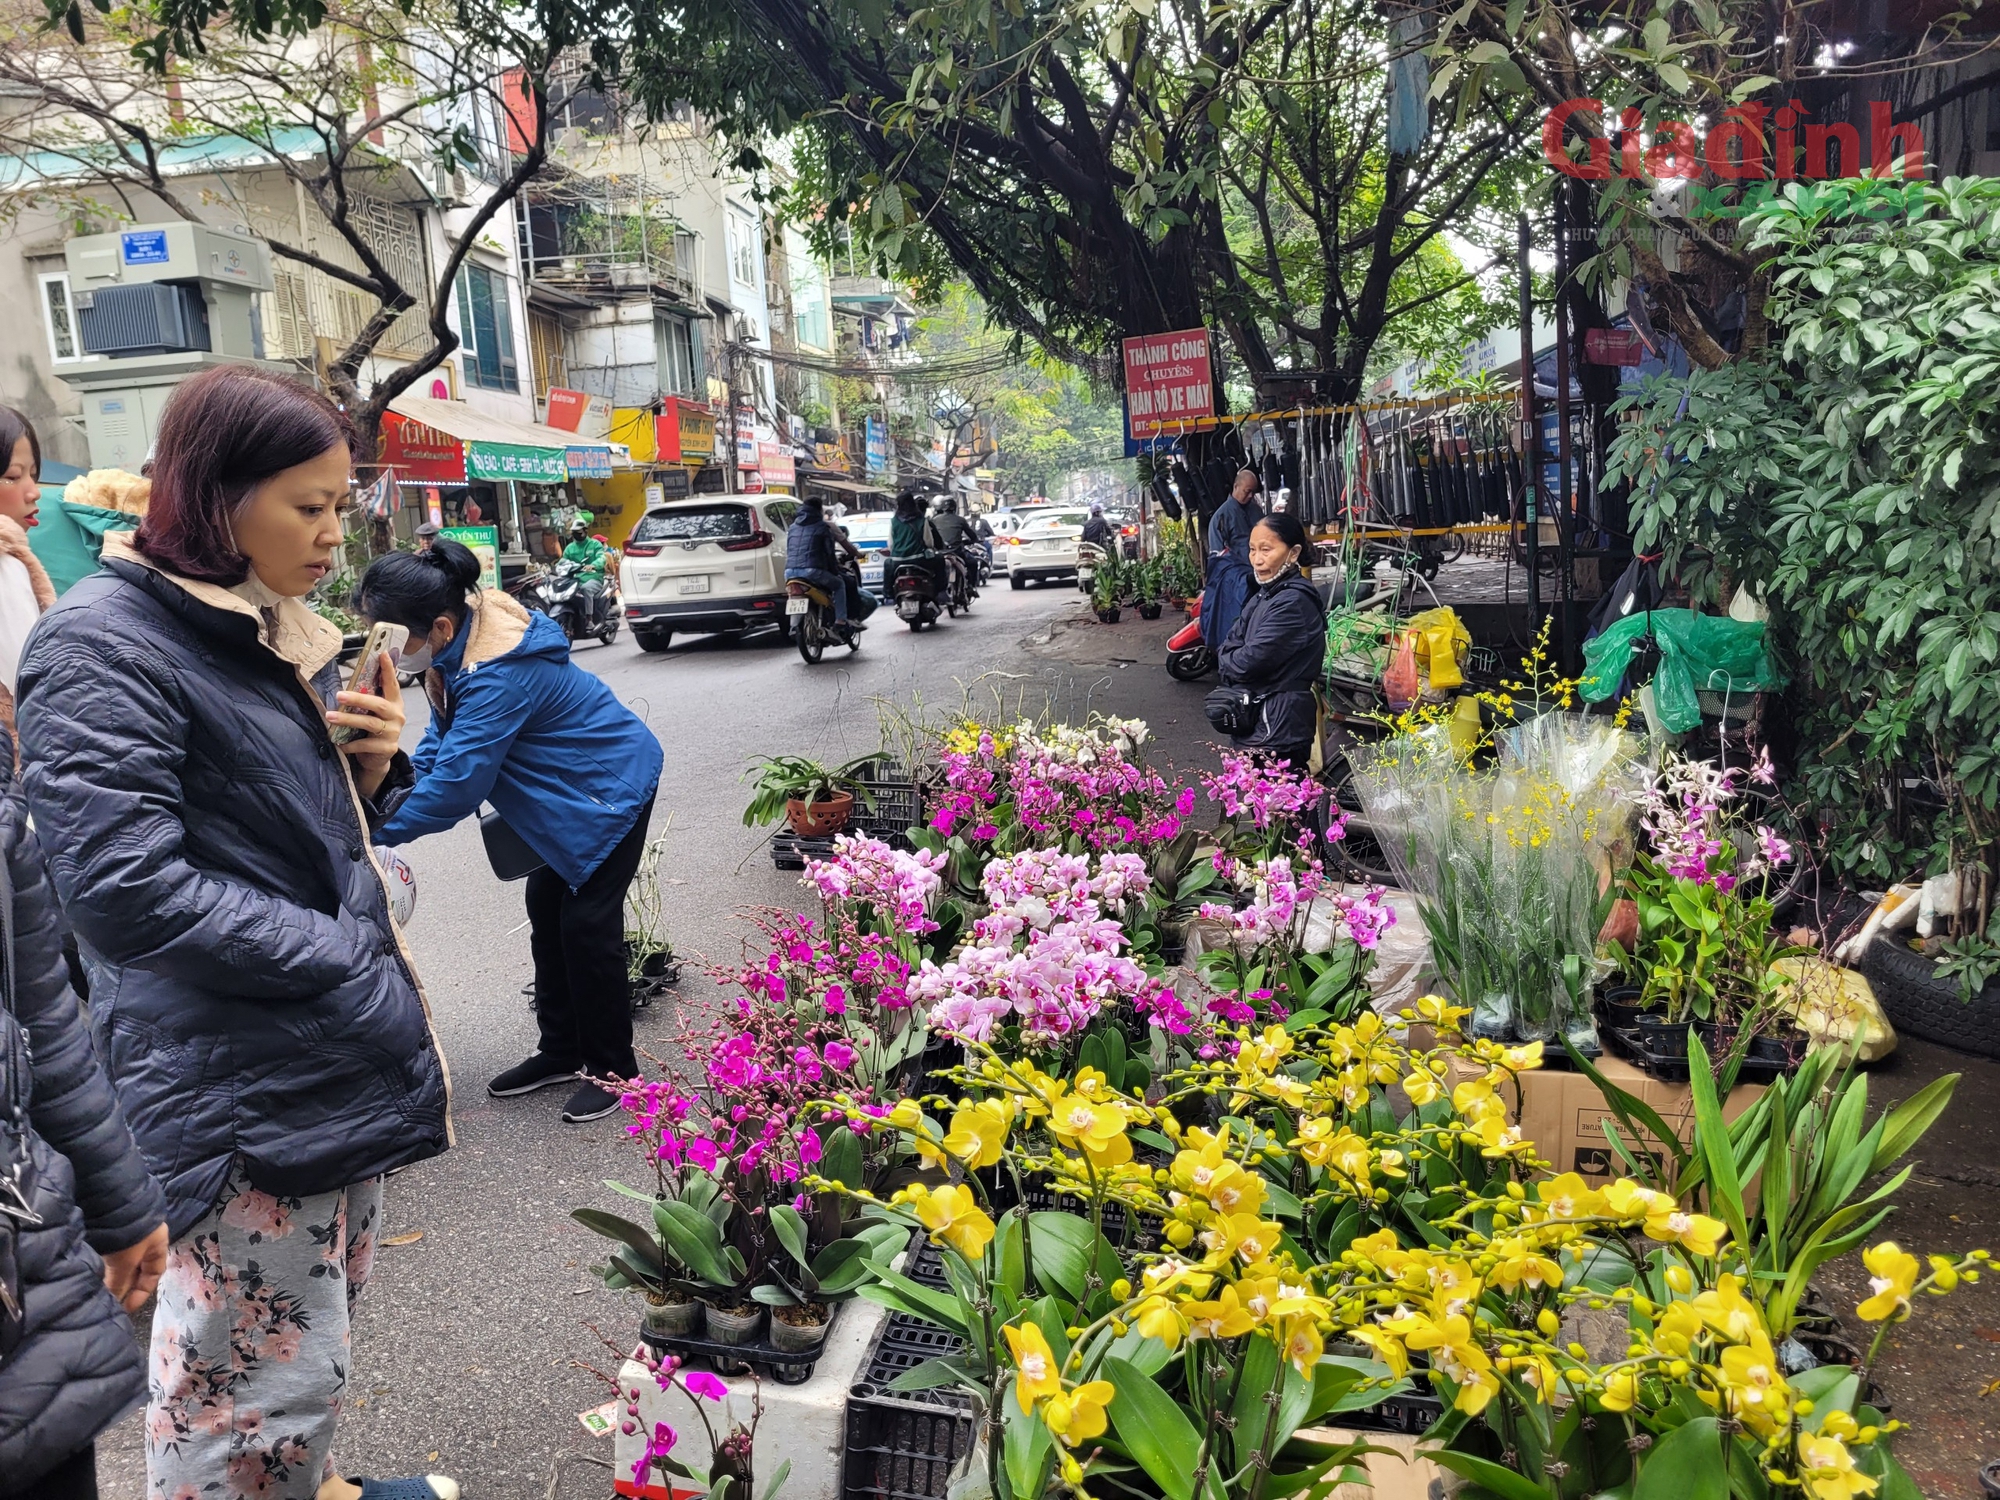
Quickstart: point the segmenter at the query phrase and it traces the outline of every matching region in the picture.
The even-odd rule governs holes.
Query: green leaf
[[[1022,1412],[1013,1382],[1009,1381],[1003,1403],[1003,1460],[1011,1492],[1016,1500],[1038,1500],[1042,1493],[1042,1475],[1054,1441],[1046,1426],[1030,1413]]]
[[[1108,1410],[1111,1422],[1124,1446],[1169,1500],[1193,1500],[1193,1479],[1201,1447],[1200,1437],[1182,1407],[1146,1374],[1122,1360],[1105,1359],[1101,1373],[1117,1390]],[[1208,1493],[1219,1496],[1221,1488],[1211,1464]]]
[[[810,1266],[807,1229],[802,1216],[789,1204],[776,1204],[769,1209],[769,1217],[774,1232],[785,1249],[800,1267]]]
[[[930,1358],[902,1373],[889,1383],[888,1389],[895,1392],[910,1393],[957,1384],[972,1384],[971,1377],[962,1364],[950,1357]]]
[[[791,1461],[789,1458],[781,1462],[764,1491],[763,1500],[774,1500],[783,1487],[791,1472]]]
[[[1698,1033],[1689,1028],[1688,1041],[1696,1145],[1707,1166],[1713,1204],[1747,1255],[1751,1242],[1731,1133],[1723,1118],[1708,1055]]]
[[[712,1219],[689,1204],[673,1200],[665,1200],[654,1205],[655,1224],[675,1256],[699,1279],[713,1286],[726,1287],[734,1285],[738,1275],[725,1253],[720,1231]]]
[[[1548,1492],[1523,1476],[1492,1461],[1471,1454],[1447,1451],[1427,1451],[1427,1456],[1440,1465],[1468,1479],[1502,1500],[1548,1500]]]
[[[1089,1273],[1093,1258],[1095,1232],[1089,1220],[1073,1214],[1056,1211],[1038,1211],[1029,1215],[1028,1221],[1034,1272],[1038,1282],[1066,1293],[1072,1301],[1081,1304],[1085,1299]]]
[[[1713,1416],[1700,1416],[1689,1421],[1662,1437],[1642,1458],[1634,1489],[1634,1500],[1728,1500],[1729,1479],[1717,1421]]]
[[[1892,1164],[1914,1147],[1948,1105],[1961,1075],[1954,1073],[1937,1078],[1886,1114],[1882,1121],[1882,1131],[1869,1170],[1871,1176]]]
[[[817,1175],[829,1181],[836,1182],[851,1190],[859,1190],[865,1186],[863,1178],[863,1153],[860,1138],[844,1125],[835,1125],[823,1139],[821,1159],[816,1166]]]
[[[618,1215],[594,1208],[576,1208],[570,1216],[577,1222],[599,1234],[622,1242],[638,1255],[640,1263],[658,1277],[663,1278],[669,1273],[661,1254],[658,1237],[648,1233],[640,1226]]]

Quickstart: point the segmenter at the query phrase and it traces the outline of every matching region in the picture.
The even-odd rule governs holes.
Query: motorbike
[[[600,592],[593,595],[583,590],[580,564],[566,558],[525,580],[519,593],[520,602],[557,620],[571,641],[593,638],[608,646],[615,639],[621,620],[607,580]]]
[[[843,638],[835,622],[833,601],[825,590],[803,579],[789,579],[786,584],[786,617],[801,658],[809,665],[818,664],[828,644],[844,641],[851,652],[858,651],[860,644],[859,635],[851,632]]]
[[[1179,681],[1196,681],[1216,668],[1215,652],[1205,644],[1202,635],[1201,614],[1202,596],[1198,594],[1189,606],[1189,622],[1172,636],[1167,643],[1166,666],[1170,676]]]
[[[941,613],[936,577],[928,561],[923,559],[906,558],[890,562],[888,586],[897,615],[914,631],[936,623]]]
[[[947,612],[954,616],[961,612],[969,612],[973,599],[977,593],[974,565],[964,552],[952,551],[944,554],[949,582],[946,604]]]
[[[1087,594],[1091,591],[1096,570],[1104,562],[1106,554],[1104,548],[1094,543],[1083,542],[1078,545],[1077,576],[1079,590]]]

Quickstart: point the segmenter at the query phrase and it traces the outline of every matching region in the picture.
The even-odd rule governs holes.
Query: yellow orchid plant
[[[1415,1049],[1371,1014],[1352,1025],[1238,1032],[1233,1055],[1161,1077],[1148,1098],[1114,1089],[1092,1068],[1063,1079],[973,1045],[955,1099],[904,1100],[879,1120],[836,1098],[849,1120],[898,1133],[934,1177],[880,1204],[942,1246],[950,1291],[924,1286],[883,1264],[862,1295],[953,1329],[965,1347],[906,1373],[902,1389],[957,1384],[979,1403],[982,1441],[972,1477],[997,1500],[1036,1500],[1050,1492],[1192,1500],[1321,1500],[1358,1471],[1366,1444],[1333,1434],[1340,1417],[1423,1379],[1445,1403],[1426,1450],[1488,1497],[1527,1500],[1602,1494],[1895,1499],[1915,1494],[1884,1441],[1895,1427],[1865,1405],[1861,1373],[1840,1365],[1787,1374],[1731,1225],[1639,1180],[1552,1176],[1509,1120],[1514,1080],[1541,1065],[1540,1049],[1464,1039],[1461,1009],[1432,998],[1404,1017],[1432,1027],[1437,1044]],[[1985,1253],[1920,1262],[1891,1244],[1867,1252],[1874,1293],[1857,1311],[1865,1320],[1907,1317],[1912,1300],[1978,1277]],[[1025,1211],[1018,1203],[1031,1180],[1076,1201],[1076,1210]],[[1611,1347],[1586,1348],[1585,1321],[1616,1328]]]

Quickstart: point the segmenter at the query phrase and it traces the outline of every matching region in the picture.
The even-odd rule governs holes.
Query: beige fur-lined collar
[[[134,546],[132,531],[112,531],[104,537],[102,557],[131,563],[150,569],[209,607],[248,618],[255,624],[261,641],[275,654],[296,667],[309,682],[339,656],[344,639],[340,629],[295,598],[281,597],[269,617],[244,598],[224,586],[187,579],[160,566]]]
[[[10,517],[0,516],[0,554],[14,558],[23,565],[29,577],[38,611],[46,611],[54,602],[56,595],[45,568],[32,551],[25,529]]]
[[[470,671],[515,649],[525,636],[531,618],[528,610],[504,591],[482,589],[474,594],[467,616],[467,637],[460,670]]]

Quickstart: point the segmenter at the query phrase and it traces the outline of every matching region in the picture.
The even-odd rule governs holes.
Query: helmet
[[[372,852],[381,870],[389,895],[391,912],[398,926],[407,926],[414,913],[416,901],[416,879],[413,869],[394,850],[384,845],[377,845]]]
[[[569,529],[572,535],[581,535],[587,533],[595,518],[592,512],[585,510],[581,510],[575,513]]]

